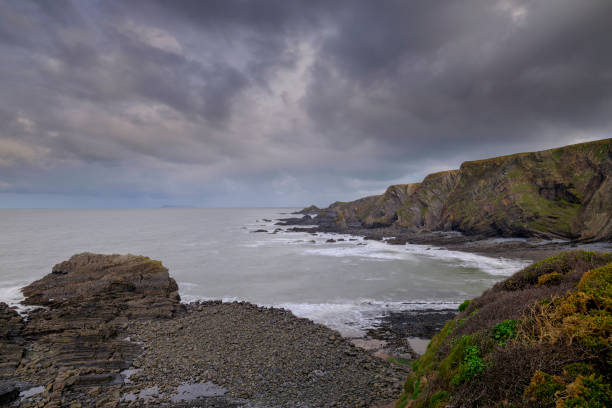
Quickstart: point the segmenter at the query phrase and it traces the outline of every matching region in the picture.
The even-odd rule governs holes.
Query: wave
[[[520,260],[498,257],[493,257],[460,251],[455,251],[442,248],[424,245],[406,244],[405,249],[408,252],[416,255],[459,266],[478,269],[491,275],[500,276],[509,276],[533,262],[526,260]]]
[[[333,243],[326,243],[328,233],[316,240],[315,248],[307,248],[303,251],[307,254],[338,257],[358,257],[364,259],[370,258],[378,260],[399,260],[418,261],[424,259],[429,259],[461,267],[478,269],[488,274],[496,276],[508,276],[530,264],[530,261],[487,256],[461,251],[455,251],[437,247],[425,245],[407,244],[403,246],[397,246],[377,241],[371,241],[360,239],[356,242],[344,241]],[[323,243],[327,244],[322,247],[318,246]]]
[[[385,313],[395,311],[404,311],[432,309],[439,310],[456,309],[460,303],[459,301],[451,301],[429,300],[406,302],[395,301],[391,302],[364,299],[359,301],[351,301],[344,303],[283,303],[272,306],[284,308],[291,311],[294,315],[308,319],[336,330],[344,337],[363,337],[368,329],[374,327]]]

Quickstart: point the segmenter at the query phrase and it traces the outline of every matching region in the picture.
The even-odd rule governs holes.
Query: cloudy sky
[[[612,0],[473,0],[331,1],[323,0],[89,1],[1,0],[0,13],[0,207],[158,207],[163,205],[212,206],[299,206],[351,199],[383,191],[388,184],[418,181],[429,172],[458,167],[462,161],[604,138],[612,136]]]

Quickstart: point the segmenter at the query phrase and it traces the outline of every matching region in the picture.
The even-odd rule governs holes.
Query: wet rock
[[[286,230],[288,232],[300,232],[313,233],[317,231],[317,228],[309,227],[293,227]]]
[[[275,225],[283,226],[286,225],[312,225],[313,223],[313,218],[309,215],[304,215],[303,217],[299,218],[288,218],[280,219]]]
[[[0,303],[0,380],[11,378],[14,374],[14,371],[20,362],[24,351],[23,344],[22,334],[24,322],[20,315],[14,310],[9,307],[6,303]]]
[[[8,404],[15,400],[19,397],[20,391],[19,387],[13,382],[0,382],[0,404]]]

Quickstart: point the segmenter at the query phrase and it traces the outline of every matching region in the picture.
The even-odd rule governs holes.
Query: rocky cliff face
[[[420,183],[390,186],[384,194],[346,203],[335,203],[320,213],[326,216],[332,215],[337,228],[395,226],[413,231],[426,230],[453,230],[487,236],[512,236],[578,239],[585,241],[612,240],[612,138],[537,152],[516,154],[484,160],[464,162],[459,169],[429,175]],[[329,218],[322,217],[320,221],[329,222]]]
[[[397,225],[414,230],[424,229],[429,230],[438,229],[441,214],[448,196],[453,190],[457,183],[459,173],[456,169],[451,171],[440,172],[428,175],[417,187],[414,192],[398,209],[398,216]]]

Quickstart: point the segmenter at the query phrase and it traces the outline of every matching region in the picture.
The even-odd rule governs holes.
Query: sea
[[[496,282],[516,272],[530,262],[448,250],[426,245],[394,245],[343,234],[287,232],[287,228],[274,225],[279,218],[290,217],[295,208],[211,209],[4,209],[0,210],[0,301],[18,306],[23,297],[19,289],[50,272],[53,265],[81,252],[132,254],[143,255],[162,261],[178,284],[183,302],[201,300],[248,301],[259,305],[286,308],[298,316],[308,318],[332,328],[349,337],[359,337],[389,311],[456,308],[462,301],[479,295]]]

